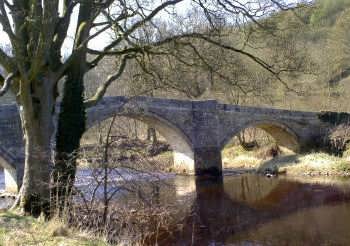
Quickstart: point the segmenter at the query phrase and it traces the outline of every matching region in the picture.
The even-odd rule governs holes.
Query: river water
[[[174,230],[171,235],[158,244],[167,245],[304,245],[350,245],[350,179],[325,177],[321,178],[302,177],[296,178],[284,177],[272,178],[251,174],[225,176],[222,180],[199,180],[192,177],[168,175],[162,174],[161,178],[167,181],[166,188],[160,187],[159,200],[160,204],[174,204],[182,209],[181,220],[181,229]],[[147,175],[142,178],[150,179],[151,176]],[[79,178],[85,179],[85,174]]]
[[[196,181],[197,190],[192,207],[192,216],[188,216],[186,229],[176,239],[177,244],[188,245],[190,241],[195,245],[320,245],[350,245],[350,179],[314,178],[270,178],[254,175],[242,175],[234,177],[225,177],[223,181],[211,182]]]

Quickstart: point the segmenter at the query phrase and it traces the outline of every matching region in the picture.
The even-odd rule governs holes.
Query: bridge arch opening
[[[18,192],[20,187],[22,183],[23,172],[24,166],[24,147],[23,140],[21,123],[17,108],[15,105],[2,105],[0,111],[0,123],[1,121],[0,131],[0,190],[5,190],[11,192]],[[2,179],[5,182],[1,182]]]
[[[0,190],[5,190],[9,192],[13,192],[16,193],[19,189],[19,187],[17,171],[14,165],[13,165],[7,160],[3,154],[4,153],[2,148],[0,145]]]
[[[224,166],[229,166],[229,163],[247,162],[248,164],[242,163],[242,166],[246,165],[250,167],[255,166],[259,159],[264,159],[270,157],[275,157],[281,153],[290,154],[299,152],[300,148],[298,136],[285,124],[279,122],[269,121],[256,121],[254,122],[250,122],[233,130],[232,134],[228,134],[222,143],[222,151]],[[242,153],[241,157],[236,160],[232,161],[232,159],[236,159]],[[242,158],[246,156],[248,158]],[[236,150],[241,150],[241,152]]]
[[[288,149],[294,152],[298,152],[300,147],[298,137],[295,132],[291,129],[285,124],[273,121],[258,121],[254,122],[248,123],[243,126],[236,128],[233,133],[228,135],[223,141],[221,145],[224,146],[234,137],[236,136],[246,129],[253,128],[262,130],[266,133],[273,138],[277,145]]]
[[[146,115],[129,114],[117,113],[119,114],[106,115],[101,118],[90,123],[88,122],[87,130],[84,135],[100,123],[112,118],[116,115],[116,124],[124,122],[128,122],[129,126],[122,129],[126,136],[120,136],[123,137],[127,137],[141,140],[142,141],[146,141],[147,137],[147,131],[149,128],[153,129],[160,143],[165,143],[169,145],[172,156],[171,160],[172,164],[169,169],[180,173],[193,174],[194,172],[194,154],[190,140],[180,129],[161,117],[149,113]],[[83,142],[87,139],[83,137]]]

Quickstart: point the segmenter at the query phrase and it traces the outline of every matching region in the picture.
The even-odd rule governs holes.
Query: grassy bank
[[[278,156],[273,158],[267,154],[268,148],[259,149],[252,151],[245,151],[241,146],[232,146],[223,150],[223,156],[224,168],[243,169],[254,169],[258,171],[263,172],[268,169],[273,170],[290,175],[305,175],[316,176],[320,175],[333,176],[350,176],[350,158],[346,156],[342,158],[330,155],[326,153],[318,153],[296,154],[284,151]]]
[[[17,215],[17,214],[9,212],[0,213],[0,246],[35,245],[55,246],[59,245],[72,246],[103,246],[108,245],[101,240],[93,238],[86,234],[69,229],[61,222],[57,220],[53,220],[49,222],[45,222],[31,217]]]

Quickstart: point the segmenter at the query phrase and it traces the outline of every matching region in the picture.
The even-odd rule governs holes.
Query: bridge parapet
[[[233,105],[227,104],[219,104],[220,110],[231,112],[252,113],[262,115],[278,115],[288,117],[293,117],[298,118],[309,117],[314,118],[320,113],[316,112],[303,111],[291,110],[282,109],[270,108],[255,107],[247,106]]]

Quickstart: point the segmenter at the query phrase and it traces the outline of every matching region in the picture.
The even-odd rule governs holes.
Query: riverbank
[[[349,156],[345,154],[342,158],[319,152],[315,153],[297,154],[282,150],[277,156],[273,157],[269,154],[269,148],[258,149],[251,151],[245,151],[241,146],[233,146],[223,150],[223,162],[224,168],[231,169],[254,169],[258,172],[264,173],[266,170],[294,176],[350,176],[350,160]]]
[[[240,145],[231,145],[226,147],[222,152],[223,167],[225,171],[230,173],[236,170],[238,174],[255,171],[263,173],[268,170],[294,176],[350,176],[350,153],[345,153],[343,158],[320,152],[314,152],[303,154],[297,154],[287,150],[275,146],[272,144],[265,147],[258,148],[251,151],[244,150]],[[111,148],[111,159],[116,159],[120,166],[136,168],[142,170],[160,170],[166,172],[177,172],[173,168],[173,154],[166,143],[160,142],[154,146],[150,145],[147,141],[122,139]],[[92,164],[93,167],[98,161],[96,150],[92,151],[90,149],[80,162],[80,167],[88,167]]]
[[[23,245],[37,245],[54,246],[58,245],[81,246],[104,246],[109,245],[103,241],[92,236],[89,234],[74,230],[65,226],[63,222],[57,220],[53,220],[49,222],[46,222],[40,219],[36,219],[28,216],[21,216],[11,212],[0,213],[0,245],[8,246]]]

